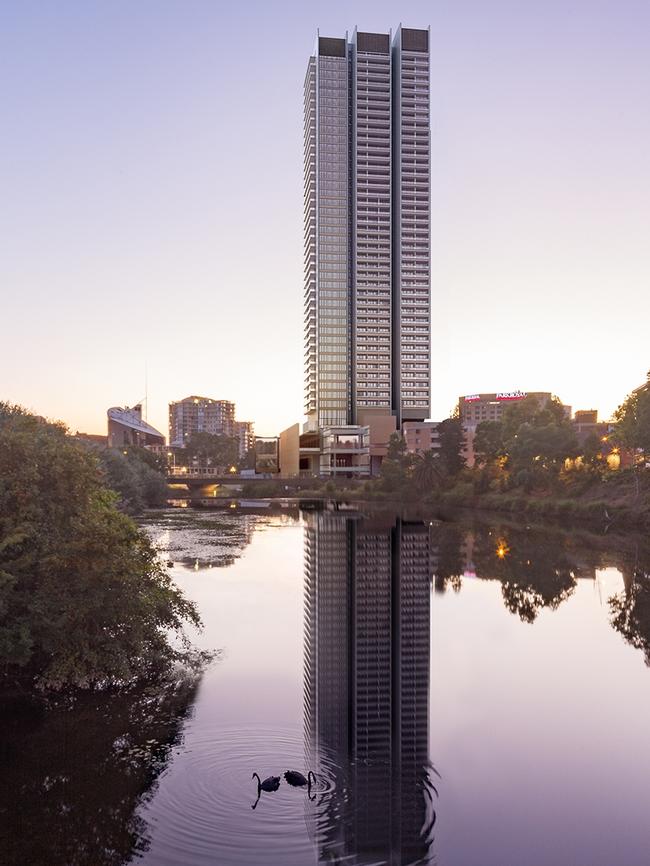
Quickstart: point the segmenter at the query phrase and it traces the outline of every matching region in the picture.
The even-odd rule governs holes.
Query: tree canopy
[[[239,440],[235,437],[200,432],[194,434],[187,442],[185,448],[186,459],[190,462],[196,460],[217,467],[227,468],[233,465],[237,465],[239,460]]]
[[[625,447],[633,449],[639,449],[646,457],[650,455],[650,372],[649,370],[646,385],[630,394],[615,412],[615,418],[617,422],[615,437],[619,443]]]
[[[97,455],[70,436],[62,425],[48,423],[16,407],[0,403],[0,683],[5,686],[59,688],[67,686],[85,687],[130,681],[167,669],[177,660],[186,656],[188,645],[182,638],[184,623],[200,624],[197,610],[174,585],[145,535],[116,506],[117,496],[105,486]],[[173,633],[180,639],[174,647],[168,638]]]

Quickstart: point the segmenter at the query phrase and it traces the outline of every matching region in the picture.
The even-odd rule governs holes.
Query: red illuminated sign
[[[527,394],[521,391],[515,391],[513,392],[504,392],[496,394],[496,400],[521,400],[526,398]]]

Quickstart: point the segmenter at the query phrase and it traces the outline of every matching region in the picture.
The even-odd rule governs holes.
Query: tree
[[[574,429],[557,397],[553,398],[540,407],[536,399],[530,397],[507,408],[502,418],[501,443],[502,453],[507,459],[507,466],[511,473],[512,482],[530,492],[536,485],[553,483],[557,480],[567,458],[575,458],[581,452]],[[496,447],[497,429],[484,428],[483,441],[479,443],[485,455]]]
[[[168,638],[175,633],[182,638],[184,623],[200,624],[196,609],[173,584],[147,537],[116,506],[117,496],[105,486],[96,455],[68,434],[62,425],[48,423],[16,407],[0,404],[0,647],[0,684],[17,688],[55,688],[121,684],[167,671],[175,661],[188,657],[189,644],[173,647]]]
[[[406,442],[403,436],[397,432],[390,435],[386,456],[382,462],[381,469],[381,476],[383,485],[386,490],[394,491],[404,486],[408,479],[414,456],[408,452]]]
[[[158,467],[157,455],[151,455],[145,449],[128,447],[128,449],[97,449],[96,453],[107,485],[119,495],[121,509],[132,514],[137,514],[146,506],[156,506],[165,504],[169,494],[165,477]]]
[[[424,493],[429,492],[440,483],[442,476],[439,456],[432,450],[427,450],[416,455],[411,467],[411,475],[416,486],[419,491]]]
[[[585,465],[593,468],[602,465],[602,461],[603,445],[601,439],[597,434],[592,432],[585,439],[582,445],[582,457]]]
[[[455,476],[465,467],[466,461],[463,453],[465,442],[464,432],[460,418],[452,417],[441,422],[438,428],[440,445],[440,458],[442,471],[449,476]]]
[[[235,437],[200,432],[194,434],[188,441],[185,448],[187,462],[197,461],[216,467],[227,468],[238,463],[239,459],[239,440]]]
[[[505,409],[502,420],[504,443],[513,438],[522,424],[527,423],[537,426],[544,426],[555,423],[559,424],[568,422],[564,408],[557,397],[553,397],[541,406],[536,398],[528,396],[523,400],[513,403]]]
[[[650,372],[649,370],[646,385],[630,394],[614,414],[616,421],[615,440],[624,447],[641,451],[645,458],[650,457]]]
[[[560,424],[553,422],[543,426],[537,426],[534,422],[522,424],[509,446],[509,456],[514,471],[525,469],[544,470],[557,474],[567,458],[575,458],[580,450],[575,432],[569,424],[564,422]]]
[[[500,421],[485,421],[478,424],[474,438],[473,447],[476,463],[480,465],[484,465],[495,462],[505,455],[503,436],[504,430],[504,424]]]

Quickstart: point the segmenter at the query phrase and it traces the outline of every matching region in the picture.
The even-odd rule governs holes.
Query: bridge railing
[[[173,466],[168,468],[168,476],[181,479],[186,478],[212,478],[223,477],[230,474],[222,468],[206,467]]]

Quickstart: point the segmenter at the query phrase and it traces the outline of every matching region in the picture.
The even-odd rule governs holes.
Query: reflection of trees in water
[[[573,593],[576,584],[575,575],[580,569],[562,537],[519,528],[475,525],[471,529],[457,525],[442,524],[432,528],[436,565],[434,575],[436,592],[444,592],[448,586],[456,591],[460,590],[462,574],[470,569],[480,579],[501,581],[503,598],[506,608],[526,622],[533,623],[542,607],[555,609]]]
[[[456,592],[460,591],[462,584],[462,575],[465,569],[464,540],[466,532],[459,524],[438,524],[431,527],[432,557],[434,565],[434,585],[436,593],[444,593],[448,587]]]
[[[435,590],[442,593],[448,588],[458,591],[461,586],[461,575],[470,571],[479,579],[500,581],[505,607],[525,622],[533,623],[543,608],[555,610],[573,594],[579,577],[595,579],[595,568],[614,565],[623,575],[625,590],[609,601],[612,614],[612,625],[634,646],[644,652],[646,661],[650,666],[650,540],[635,535],[603,536],[577,531],[567,532],[504,524],[492,525],[439,523],[431,527]]]
[[[642,565],[637,562],[636,568],[632,569],[625,577],[625,590],[610,599],[609,603],[612,614],[612,625],[634,647],[641,650],[644,654],[646,664],[650,667],[650,554],[644,561]]]
[[[531,531],[498,531],[482,528],[476,535],[474,554],[477,577],[498,580],[502,583],[502,594],[506,609],[518,615],[524,622],[533,623],[542,608],[555,609],[573,593],[576,583],[574,575],[576,567],[559,539],[538,534]]]
[[[173,748],[180,740],[182,725],[196,694],[197,680],[193,678],[176,682],[163,689],[141,689],[119,694],[82,694],[71,708],[59,707],[44,711],[31,699],[15,699],[4,703],[0,716],[0,844],[3,866],[24,866],[41,863],[50,866],[118,866],[133,853],[148,849],[147,826],[136,814],[138,804],[153,793],[156,779],[169,760]]]

